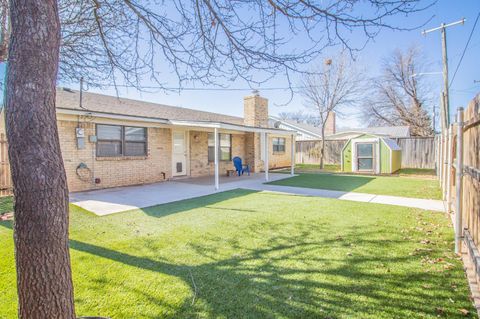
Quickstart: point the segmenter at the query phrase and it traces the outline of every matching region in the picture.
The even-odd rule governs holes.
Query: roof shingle
[[[182,120],[203,121],[220,122],[239,125],[244,124],[243,118],[215,113],[202,111],[180,107],[159,104],[129,99],[88,92],[83,92],[82,97],[82,103],[83,109],[79,105],[79,91],[75,90],[58,88],[56,95],[56,108],[75,110],[85,110],[95,112],[99,112],[124,115],[148,117],[152,118],[174,120]]]

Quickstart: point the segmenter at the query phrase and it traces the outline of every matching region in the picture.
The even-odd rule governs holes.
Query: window
[[[97,157],[140,156],[146,156],[147,152],[147,135],[146,128],[111,125],[102,125],[98,124],[96,128],[97,132]]]
[[[358,170],[373,170],[373,144],[371,143],[358,143],[357,146],[357,158]]]
[[[231,134],[219,134],[219,160],[224,161],[229,161],[232,159],[231,150],[232,141]],[[208,159],[209,163],[214,161],[215,144],[214,137],[214,133],[208,133]]]
[[[276,153],[284,153],[285,151],[285,147],[286,139],[284,138],[278,138],[274,137],[272,143],[273,141],[273,152]]]

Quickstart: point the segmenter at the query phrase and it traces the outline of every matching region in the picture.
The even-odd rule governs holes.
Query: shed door
[[[373,171],[374,169],[374,161],[375,163],[374,154],[374,143],[357,143],[356,145],[357,163],[357,167],[359,171]]]

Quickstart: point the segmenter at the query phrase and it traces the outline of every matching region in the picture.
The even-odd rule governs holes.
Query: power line
[[[257,90],[262,91],[285,90],[292,90],[309,88],[314,87],[325,87],[325,85],[305,86],[299,86],[277,87],[268,87],[246,88],[237,88],[215,87],[174,87],[152,86],[142,86],[115,84],[98,84],[99,87],[108,87],[129,88],[149,90],[156,90],[179,91],[252,91]],[[366,79],[360,79],[347,82],[350,83],[364,82]],[[92,87],[92,83],[88,83]]]
[[[476,18],[475,22],[471,31],[468,39],[463,51],[460,59],[458,63],[451,81],[449,87],[451,87],[457,73],[462,62],[467,49],[472,37],[478,21],[480,17],[480,12],[479,12]]]

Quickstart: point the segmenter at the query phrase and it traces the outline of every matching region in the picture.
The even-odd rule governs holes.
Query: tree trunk
[[[68,239],[68,191],[65,172],[61,155],[56,121],[55,106],[56,79],[58,67],[60,36],[60,25],[56,0],[10,0],[11,32],[7,81],[6,122],[10,161],[14,188],[15,206],[14,234],[19,306],[19,317],[24,319],[49,318],[75,319]]]

